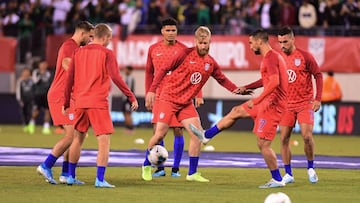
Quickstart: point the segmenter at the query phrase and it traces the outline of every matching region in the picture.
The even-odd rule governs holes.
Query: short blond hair
[[[94,37],[97,38],[101,38],[107,36],[111,36],[112,34],[112,28],[108,25],[104,23],[100,23],[96,25],[94,31]]]
[[[201,26],[197,28],[195,32],[195,38],[198,39],[205,38],[209,37],[210,39],[211,35],[211,32],[209,28],[205,26]]]

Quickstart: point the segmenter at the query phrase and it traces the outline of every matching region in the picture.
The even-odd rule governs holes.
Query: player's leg
[[[125,132],[129,134],[133,134],[134,127],[132,118],[131,103],[127,102],[129,101],[124,101],[124,105],[123,110],[124,114],[124,118]]]
[[[50,134],[51,134],[50,126],[51,116],[50,118],[50,113],[48,107],[47,107],[45,108],[44,109],[44,122],[43,126],[42,133],[47,135]]]
[[[187,181],[205,182],[209,182],[209,180],[203,177],[200,172],[197,171],[200,155],[201,143],[197,136],[192,133],[192,131],[189,126],[191,123],[195,126],[201,126],[200,118],[198,117],[193,117],[191,118],[183,119],[182,122],[183,125],[189,133],[190,137],[189,144],[189,169],[186,178]]]
[[[257,140],[257,144],[260,151],[268,168],[270,171],[272,179],[270,181],[263,185],[259,186],[259,188],[264,188],[281,187],[286,185],[282,182],[282,178],[278,167],[276,155],[274,151],[271,147],[272,140],[267,140],[266,138],[258,137]]]
[[[35,121],[39,114],[39,100],[37,96],[36,95],[34,102],[35,100],[35,104],[33,106],[31,114],[31,118],[28,125],[28,131],[30,134],[34,134],[35,132]]]
[[[292,155],[291,153],[290,142],[291,134],[294,124],[295,126],[296,117],[295,112],[291,111],[287,111],[283,113],[279,126],[280,128],[280,134],[281,146],[280,144],[281,150],[280,148],[281,155],[285,170],[285,174],[283,178],[283,180],[286,184],[295,182],[295,180],[293,176],[291,164],[291,159]]]
[[[86,138],[86,131],[87,133],[89,126],[90,128],[90,122],[88,112],[86,109],[76,109],[74,115],[74,128],[73,139],[70,146],[69,151],[69,157],[68,174],[67,183],[68,185],[77,184],[76,168],[79,160],[80,158],[81,148],[85,138]]]
[[[175,127],[173,128],[174,136],[174,161],[173,163],[171,176],[174,177],[180,177],[181,175],[179,171],[180,164],[184,148],[184,140],[183,131],[182,127]]]
[[[69,175],[68,173],[69,169],[69,149],[72,142],[74,138],[74,132],[75,134],[74,126],[72,125],[62,125],[65,134],[63,139],[59,140],[57,144],[55,145],[53,149],[54,153],[59,153],[65,149],[67,149],[61,154],[63,155],[62,172],[59,178],[60,183],[67,183],[67,179]]]
[[[314,169],[314,157],[315,159],[314,151],[315,145],[312,131],[313,131],[314,116],[314,112],[312,109],[312,104],[309,104],[306,108],[298,113],[298,119],[300,126],[301,133],[304,141],[304,151],[307,159],[308,167],[307,165],[308,170],[309,182],[314,183],[318,182],[318,177]]]
[[[110,149],[110,136],[114,131],[110,113],[108,109],[89,109],[87,110],[89,117],[90,123],[97,138],[98,144],[97,167],[97,173],[95,181],[95,187],[106,188],[112,188],[116,186],[110,184],[105,180],[105,176],[106,168],[108,164]],[[71,148],[69,153],[72,153]]]
[[[201,126],[197,126],[193,124],[190,124],[190,130],[200,139],[203,144],[205,144],[211,140],[209,139],[211,139],[223,130],[224,130],[231,127],[238,119],[243,118],[251,117],[253,113],[252,112],[256,111],[253,109],[249,109],[246,104],[244,104],[233,107],[231,111],[222,118],[217,124],[210,128],[204,131]]]
[[[167,123],[159,122],[156,125],[156,129],[154,134],[149,141],[148,146],[146,150],[146,153],[145,160],[142,167],[142,179],[146,181],[148,181],[152,180],[151,169],[151,164],[149,160],[148,159],[148,155],[150,150],[153,146],[158,144],[161,140],[163,140],[166,135],[169,128],[169,126]]]
[[[156,171],[151,175],[154,177],[162,177],[166,176],[165,168],[164,165],[158,165]],[[165,147],[164,144],[164,140],[161,140],[158,144],[164,147]],[[155,135],[156,124],[155,122],[153,125],[153,132]],[[146,159],[148,155],[148,150],[146,153]]]
[[[301,132],[304,142],[304,150],[307,160],[307,165],[309,180],[312,183],[314,183],[318,182],[318,177],[314,169],[314,149],[315,145],[313,136],[312,131],[313,129],[313,125],[302,123],[301,125],[300,123]]]
[[[254,121],[254,126],[253,131],[257,136],[257,144],[260,151],[270,171],[272,179],[264,185],[260,185],[259,188],[265,188],[282,187],[286,185],[282,180],[282,176],[281,176],[277,161],[277,158],[275,153],[271,146],[273,138],[275,138],[277,127],[281,119],[282,113],[278,111],[274,105],[270,106],[267,104],[261,104],[258,106],[258,110],[256,118]]]

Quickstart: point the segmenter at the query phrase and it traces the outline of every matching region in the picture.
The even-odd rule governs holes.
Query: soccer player
[[[210,45],[211,33],[208,27],[201,26],[195,30],[195,47],[179,50],[176,56],[170,61],[161,65],[159,69],[156,71],[154,79],[146,95],[146,103],[147,109],[151,107],[157,99],[157,104],[160,108],[155,113],[153,118],[157,121],[154,134],[148,144],[147,155],[152,147],[160,142],[165,137],[173,118],[176,118],[188,131],[190,135],[189,148],[189,170],[185,180],[191,181],[204,182],[209,182],[209,180],[203,177],[197,170],[199,159],[201,143],[193,133],[189,130],[189,124],[194,123],[200,127],[200,119],[192,99],[198,94],[210,76],[216,79],[218,83],[230,91],[236,90],[237,86],[233,83],[222,73],[220,68],[216,61],[208,54]],[[142,176],[143,180],[148,181],[152,180],[151,165],[146,156],[142,169]],[[171,74],[167,75],[165,80],[172,82],[162,83],[162,87],[158,86],[170,70]],[[162,88],[160,94],[156,99],[156,93],[157,88]]]
[[[71,106],[68,116],[64,116],[61,111],[64,100],[64,90],[67,70],[74,50],[88,43],[91,39],[94,26],[85,20],[77,24],[74,32],[71,38],[67,39],[61,46],[58,52],[57,62],[54,79],[48,92],[47,98],[51,115],[55,126],[63,126],[65,133],[64,137],[59,140],[54,146],[51,152],[40,166],[38,166],[37,170],[50,184],[57,184],[53,177],[51,169],[59,157],[63,155],[62,173],[59,178],[60,183],[66,183],[68,175],[68,150],[74,138],[74,128],[73,123],[74,117],[73,106]],[[76,184],[81,184],[84,183],[76,179]]]
[[[288,27],[283,27],[278,34],[278,40],[285,60],[287,65],[288,78],[288,89],[287,93],[288,99],[287,110],[285,111],[280,123],[281,149],[282,158],[286,174],[283,178],[285,184],[295,182],[291,167],[291,152],[289,144],[291,133],[297,120],[299,123],[301,132],[304,142],[304,150],[307,160],[308,175],[310,183],[315,183],[319,180],[314,169],[314,141],[312,132],[314,123],[314,112],[318,111],[321,105],[322,86],[323,84],[322,74],[316,62],[311,54],[295,46],[295,40],[293,31]],[[316,94],[314,98],[313,90],[312,75],[315,79],[316,83]]]
[[[154,78],[155,73],[160,69],[162,64],[167,62],[171,60],[175,55],[183,49],[187,48],[184,44],[176,40],[178,30],[177,27],[177,21],[171,17],[162,20],[162,27],[161,32],[163,39],[149,47],[146,67],[145,74],[146,93],[148,92],[152,82]],[[174,160],[172,168],[171,177],[180,177],[181,175],[179,171],[179,168],[183,152],[184,146],[183,128],[181,123],[175,118],[173,118],[169,125],[173,129],[174,139]],[[159,166],[152,176],[157,177],[165,176],[166,174],[163,166]],[[196,107],[200,106],[204,102],[202,98],[201,92],[195,97],[195,103]],[[153,111],[153,116],[159,108],[158,103],[158,99],[156,99],[154,104],[148,109]],[[155,130],[157,121],[156,117],[152,117],[152,122]],[[168,82],[173,82],[166,79],[169,77],[164,77],[161,86]],[[160,86],[157,90],[157,98],[159,97],[161,90]],[[158,144],[164,146],[164,142],[163,140]]]
[[[284,184],[278,167],[276,155],[271,147],[271,144],[276,134],[277,127],[286,108],[286,94],[288,83],[287,81],[286,66],[285,62],[282,56],[271,47],[268,41],[268,34],[264,30],[260,29],[250,34],[249,40],[250,48],[257,55],[262,55],[263,59],[260,67],[261,79],[245,86],[239,87],[236,93],[245,94],[253,89],[264,86],[263,92],[259,96],[248,101],[240,105],[233,107],[231,111],[226,115],[214,126],[207,130],[203,131],[201,126],[194,124],[190,125],[191,130],[198,136],[202,143],[205,144],[212,138],[223,130],[232,126],[237,119],[251,117],[254,121],[254,126],[253,131],[257,136],[257,144],[270,171],[272,177],[270,181],[263,185],[260,185],[259,188],[265,188],[282,187],[286,185]]]
[[[50,127],[50,123],[51,119],[49,109],[48,103],[47,99],[46,99],[49,88],[51,84],[52,78],[51,72],[48,69],[48,64],[45,60],[41,60],[37,65],[37,67],[32,73],[32,79],[34,83],[34,104],[32,112],[32,115],[28,125],[28,132],[31,134],[35,133],[35,123],[37,118],[40,114],[40,111],[43,111],[44,119],[43,127],[42,132],[44,134],[51,134]]]
[[[28,132],[28,126],[31,116],[32,109],[33,105],[33,98],[34,90],[33,92],[34,83],[31,77],[31,70],[26,67],[21,71],[21,75],[17,82],[16,89],[16,98],[21,108],[22,118],[24,126],[23,130],[24,132]]]
[[[67,184],[70,185],[74,184],[75,176],[75,171],[80,155],[82,145],[86,136],[86,133],[91,125],[98,141],[97,169],[97,173],[95,181],[95,187],[111,188],[116,187],[107,182],[104,177],[106,168],[108,163],[110,148],[110,136],[114,130],[109,110],[108,97],[111,84],[111,80],[129,99],[132,103],[131,109],[135,111],[138,107],[137,100],[122,78],[118,66],[115,54],[111,50],[105,47],[111,42],[112,36],[112,31],[111,27],[103,23],[95,25],[94,34],[94,41],[87,45],[74,51],[74,53],[70,63],[64,93],[65,97],[63,109],[63,113],[65,114],[70,105],[70,95],[74,98],[75,105],[74,122],[75,134],[74,139],[70,147],[69,162],[69,176],[67,179]]]

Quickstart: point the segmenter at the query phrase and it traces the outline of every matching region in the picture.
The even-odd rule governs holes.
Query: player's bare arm
[[[135,111],[137,110],[139,105],[138,106],[138,102],[136,99],[133,103],[132,101],[131,108],[132,109],[130,110]]]
[[[204,99],[202,98],[195,98],[195,107],[197,108],[204,104]]]
[[[146,95],[145,106],[149,111],[152,110],[155,99],[155,93],[153,92],[148,92]]]
[[[315,100],[313,104],[312,110],[313,108],[314,112],[317,112],[319,110],[321,105],[321,101],[319,101]]]

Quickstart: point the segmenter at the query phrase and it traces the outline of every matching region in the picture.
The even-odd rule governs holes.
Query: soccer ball
[[[168,157],[168,151],[163,146],[159,145],[154,145],[150,150],[148,156],[148,160],[149,160],[151,164],[156,166],[161,165],[165,163]]]
[[[265,203],[291,203],[291,201],[289,197],[284,193],[280,192],[276,193],[272,193],[267,196],[264,202]]]

